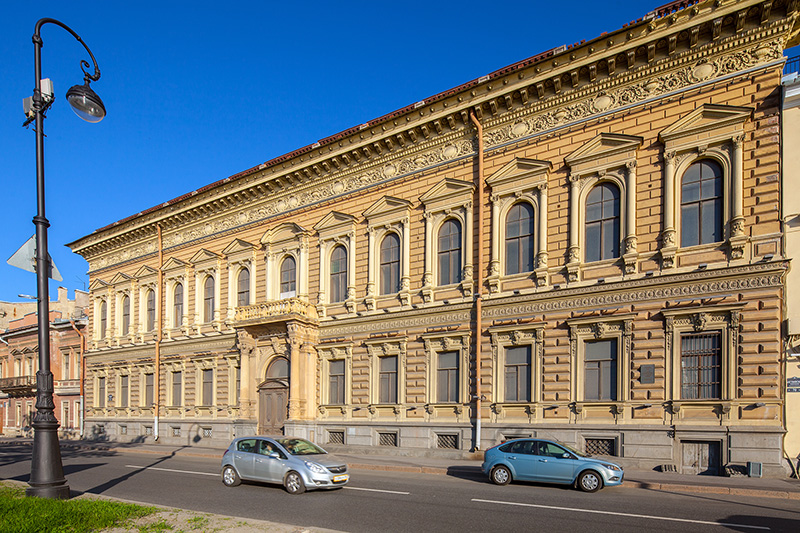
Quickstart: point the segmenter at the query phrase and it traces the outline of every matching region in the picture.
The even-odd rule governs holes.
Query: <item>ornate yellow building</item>
[[[798,1],[678,1],[599,39],[551,50],[217,182],[99,230],[69,245],[90,263],[92,308],[87,366],[87,430],[114,439],[151,438],[177,443],[226,442],[236,433],[284,431],[330,445],[480,450],[515,435],[551,437],[644,466],[671,464],[686,472],[719,472],[726,464],[762,463],[765,475],[783,474],[782,318],[786,271],[780,208],[780,89],[784,47],[798,42]]]

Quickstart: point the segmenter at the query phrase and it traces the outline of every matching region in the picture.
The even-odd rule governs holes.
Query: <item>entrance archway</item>
[[[283,357],[276,357],[269,365],[266,372],[265,379],[258,387],[259,404],[258,409],[258,434],[282,434],[285,421],[288,414],[289,386],[289,361]]]

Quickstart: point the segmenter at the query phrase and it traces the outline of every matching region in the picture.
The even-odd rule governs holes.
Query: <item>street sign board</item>
[[[34,235],[23,244],[7,261],[8,264],[24,270],[36,273],[36,243]],[[48,253],[50,268],[50,272],[48,272],[48,277],[57,281],[62,281],[63,279]]]

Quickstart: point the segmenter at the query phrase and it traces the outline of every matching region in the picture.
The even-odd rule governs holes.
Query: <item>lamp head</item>
[[[96,123],[101,121],[106,115],[106,111],[103,103],[100,98],[90,87],[88,78],[83,85],[76,85],[70,88],[66,93],[66,97],[74,112],[82,119],[91,123]]]

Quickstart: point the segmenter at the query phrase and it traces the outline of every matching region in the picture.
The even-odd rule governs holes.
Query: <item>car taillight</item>
[[[223,459],[225,456],[229,451],[229,449],[226,449],[223,453]]]

